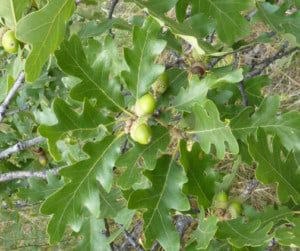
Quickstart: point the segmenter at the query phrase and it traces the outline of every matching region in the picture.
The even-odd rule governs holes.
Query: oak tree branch
[[[13,86],[8,93],[2,104],[0,106],[0,124],[3,120],[10,103],[17,92],[18,90],[24,82],[25,80],[25,76],[24,72],[21,72],[18,77]]]
[[[0,151],[0,160],[8,157],[12,154],[17,153],[32,146],[37,145],[45,141],[45,138],[41,137],[37,137],[29,140],[19,142],[16,144],[2,151]]]
[[[59,167],[55,168],[41,171],[16,171],[4,173],[0,174],[0,183],[3,182],[5,182],[17,179],[24,179],[28,178],[35,177],[43,179],[47,179],[47,173],[57,175],[58,173],[62,168],[63,167]]]

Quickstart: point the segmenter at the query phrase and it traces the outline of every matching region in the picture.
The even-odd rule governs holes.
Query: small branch
[[[251,195],[252,193],[256,188],[259,184],[259,183],[260,182],[255,179],[254,179],[249,182],[244,190],[241,195],[242,199],[245,200],[249,197],[250,193]]]
[[[111,6],[109,10],[108,19],[112,19],[113,18],[113,14],[115,10],[117,3],[118,5],[119,0],[111,0]]]
[[[41,171],[17,171],[0,174],[0,183],[3,182],[5,182],[17,179],[24,179],[28,178],[35,177],[43,179],[47,179],[47,173],[54,174],[52,175],[57,175],[58,173],[63,167],[59,167],[55,168]]]
[[[9,157],[11,154],[16,153],[17,153],[32,146],[37,145],[45,141],[45,138],[41,137],[36,137],[36,138],[25,141],[19,142],[16,144],[8,148],[7,149],[0,152],[0,160]]]
[[[140,251],[144,251],[144,250],[138,242],[133,238],[129,232],[125,229],[124,232],[124,236],[129,243],[130,243],[133,248],[135,248],[135,250]]]
[[[108,19],[112,19],[113,18],[113,14],[115,10],[117,3],[118,5],[119,0],[111,0],[111,4],[108,15]],[[115,35],[112,31],[112,29],[109,29],[109,33],[114,39]]]
[[[109,224],[107,218],[104,218],[105,231],[105,235],[107,239],[110,235],[110,233]],[[112,251],[113,251],[115,250],[113,242],[112,242],[109,244]]]
[[[161,247],[158,241],[155,241],[153,245],[150,250],[151,251],[155,251],[159,250],[160,246]]]
[[[24,82],[25,80],[25,76],[24,72],[21,72],[18,77],[13,86],[8,93],[2,104],[0,106],[0,123],[2,122],[5,116],[5,115],[10,103],[17,92],[18,90]]]
[[[252,66],[252,68],[256,68],[254,67],[261,65],[261,67],[259,68],[257,68],[249,72],[245,77],[245,81],[255,76],[259,75],[269,66],[277,60],[287,56],[300,49],[299,47],[294,47],[286,51],[285,50],[286,46],[284,45],[282,49],[281,49],[273,56],[266,59],[261,62],[257,63]]]
[[[277,60],[289,55],[296,51],[300,49],[299,47],[295,47],[290,49],[286,51],[286,49],[288,45],[286,42],[282,47],[275,55],[264,60],[263,61],[254,63],[251,68],[254,69],[248,73],[245,77],[243,81],[240,82],[239,87],[242,96],[243,104],[244,106],[248,106],[249,102],[248,95],[245,89],[244,82],[254,77],[259,75],[269,66]],[[260,66],[260,68],[256,68],[254,67]]]
[[[248,95],[245,89],[244,82],[245,81],[241,81],[239,85],[239,89],[242,96],[243,104],[244,106],[248,106],[249,104],[249,102]]]

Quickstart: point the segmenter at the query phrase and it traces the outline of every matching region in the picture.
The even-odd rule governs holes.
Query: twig
[[[119,0],[111,0],[111,4],[108,15],[108,19],[112,19],[113,18],[113,14],[115,10],[117,3],[118,5]],[[109,30],[109,35],[110,33],[113,38],[114,38],[115,34],[113,33],[111,27]]]
[[[2,104],[0,106],[0,124],[3,120],[10,103],[17,92],[18,90],[21,86],[25,80],[25,76],[24,72],[21,72],[18,77],[13,86],[8,93]]]
[[[248,106],[249,104],[249,102],[248,95],[245,89],[244,82],[245,81],[241,81],[239,85],[239,89],[242,96],[243,104],[244,106]]]
[[[129,232],[125,229],[124,231],[124,235],[126,239],[131,245],[134,248],[138,251],[144,251],[144,250],[138,242],[133,238]]]
[[[257,13],[257,9],[254,9],[248,13],[245,17],[249,22],[256,13]]]
[[[255,66],[261,65],[261,67],[253,70],[248,73],[245,77],[245,81],[255,76],[259,75],[269,66],[277,60],[289,55],[296,51],[300,49],[299,47],[294,47],[290,49],[286,51],[285,52],[285,48],[279,51],[273,56],[268,58],[261,62],[254,64],[252,68],[257,67]]]
[[[151,251],[157,251],[160,247],[160,245],[158,241],[155,241],[153,245],[150,250]]]
[[[104,217],[105,231],[105,235],[107,239],[110,235],[110,232],[108,220],[105,218]],[[113,251],[115,250],[113,242],[111,242],[110,245],[111,250]]]
[[[41,137],[36,137],[36,138],[25,141],[19,142],[16,144],[8,148],[7,149],[0,152],[0,160],[9,157],[11,154],[16,153],[17,153],[32,146],[37,145],[45,141],[45,138]]]
[[[290,49],[286,51],[286,49],[288,45],[286,42],[282,47],[275,55],[264,60],[260,62],[253,64],[251,68],[254,69],[248,73],[245,77],[243,81],[240,82],[239,87],[242,97],[244,106],[248,106],[249,104],[248,95],[245,89],[244,82],[254,77],[259,75],[269,66],[277,60],[289,55],[296,51],[300,49],[299,47],[295,47]],[[260,69],[255,67],[260,66]]]
[[[113,14],[117,4],[118,4],[119,0],[112,0],[111,2],[111,6],[109,10],[108,19],[112,19],[113,18]]]
[[[28,178],[35,177],[43,179],[47,179],[47,173],[54,174],[52,175],[57,175],[58,173],[63,167],[59,167],[55,168],[41,171],[16,171],[0,174],[0,183],[3,182],[5,182],[17,179],[24,179]]]
[[[252,180],[248,183],[246,187],[242,193],[241,196],[243,200],[246,200],[248,197],[255,189],[259,184],[259,183],[260,182],[255,179]]]

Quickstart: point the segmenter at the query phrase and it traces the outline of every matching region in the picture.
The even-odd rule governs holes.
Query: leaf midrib
[[[159,210],[159,206],[165,192],[167,185],[170,173],[171,168],[173,163],[173,159],[171,159],[169,165],[168,164],[168,169],[165,180],[162,190],[162,192],[161,192],[158,200],[153,210],[153,212],[150,219],[148,223],[145,227],[145,230],[143,231],[147,232],[147,230],[150,226],[154,217],[155,213],[155,212]]]

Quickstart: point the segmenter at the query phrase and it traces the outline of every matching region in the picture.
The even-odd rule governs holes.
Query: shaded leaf
[[[169,27],[172,32],[176,35],[180,37],[190,43],[196,50],[199,54],[204,54],[205,52],[209,53],[213,53],[217,51],[208,43],[204,41],[203,40],[201,34],[195,34],[195,30],[188,24],[190,23],[184,23],[184,24],[176,22],[176,21],[164,15],[159,7],[151,4],[151,2],[147,2],[138,0],[128,0],[129,2],[133,2],[138,6],[143,9],[145,9],[146,8],[151,16],[158,20],[161,26],[165,26]]]
[[[99,23],[95,21],[92,21],[85,23],[78,33],[79,37],[83,39],[93,38],[101,35],[108,31],[109,29],[114,28],[118,28],[124,30],[131,30],[131,26],[126,22],[122,19],[118,18],[113,18],[115,19],[109,19],[102,21],[104,22]]]
[[[255,247],[260,246],[267,243],[272,239],[272,235],[268,234],[271,229],[273,224],[271,222],[262,228],[261,223],[258,219],[247,223],[243,222],[243,218],[240,217],[236,219],[228,221],[222,221],[218,223],[218,230],[215,236],[219,239],[225,239],[232,245],[236,247],[241,248],[247,246]]]
[[[180,141],[180,162],[185,169],[188,180],[188,182],[183,186],[187,194],[194,195],[198,197],[198,204],[206,208],[210,206],[215,192],[215,175],[212,175],[211,171],[215,163],[209,155],[203,156],[201,149],[198,143],[194,143],[191,151],[187,151],[187,145],[185,141]]]
[[[260,18],[264,20],[274,31],[285,34],[288,33],[294,35],[298,43],[300,42],[300,11],[296,11],[292,14],[288,15],[286,15],[286,11],[290,9],[291,6],[290,1],[286,1],[285,3],[280,6],[271,4],[266,2],[258,3],[257,6],[258,11]]]
[[[28,200],[32,202],[36,202],[44,199],[56,191],[61,187],[63,186],[64,182],[56,176],[48,173],[47,177],[47,181],[45,181],[41,179],[33,177],[28,179],[29,187],[27,188],[20,188],[18,193],[17,194],[20,198]]]
[[[256,178],[264,184],[269,184],[276,183],[278,187],[277,191],[279,200],[283,203],[288,201],[291,197],[295,203],[300,204],[300,185],[299,181],[300,177],[300,173],[298,172],[298,168],[293,152],[287,153],[286,151],[280,143],[278,137],[274,137],[272,140],[272,144],[271,147],[266,134],[262,129],[259,129],[257,133],[257,140],[253,134],[248,140],[250,153],[255,161],[259,164],[256,170]]]
[[[276,224],[281,221],[289,218],[294,215],[295,212],[287,207],[283,206],[277,209],[272,206],[268,206],[261,212],[256,212],[258,211],[246,213],[246,215],[250,221],[256,220],[260,220],[261,222],[261,227],[265,226],[270,223],[272,222],[272,223]]]
[[[249,135],[255,133],[259,127],[263,128],[267,133],[276,134],[280,138],[282,143],[286,148],[290,150],[295,149],[300,149],[300,113],[295,111],[291,111],[277,116],[280,104],[280,100],[278,96],[271,96],[264,99],[259,108],[254,112],[253,108],[249,107],[245,109],[237,116],[231,120],[230,124],[233,133],[237,139],[241,139],[245,140]]]
[[[295,248],[296,247],[300,248],[300,218],[293,218],[293,220],[289,222],[292,226],[283,226],[279,228],[275,231],[275,238],[276,240],[280,245],[287,246]]]
[[[170,214],[170,210],[173,209],[181,211],[189,210],[189,202],[181,190],[183,185],[187,180],[182,167],[175,163],[169,156],[165,155],[158,160],[156,167],[153,171],[147,171],[143,174],[151,181],[152,185],[149,189],[134,191],[129,198],[128,207],[131,208],[146,208],[147,210],[144,214],[144,232],[146,239],[146,247],[150,247],[156,239],[166,251],[179,250],[180,240],[179,236],[175,229]]]

